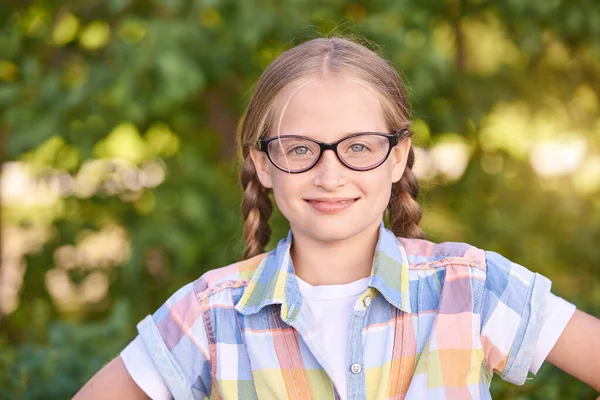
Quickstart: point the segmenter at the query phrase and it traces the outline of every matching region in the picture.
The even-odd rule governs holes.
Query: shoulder
[[[448,242],[436,243],[428,240],[420,239],[397,237],[404,248],[409,264],[409,269],[427,269],[452,265],[470,267],[485,270],[486,266],[487,252],[467,243],[459,242]]]
[[[208,271],[190,284],[195,297],[199,302],[203,301],[212,296],[229,289],[245,288],[256,270],[269,253],[263,253],[252,258],[234,263],[229,265],[214,269]]]
[[[459,273],[461,269],[469,268],[472,272],[467,273],[474,278],[482,278],[486,280],[486,285],[493,289],[499,295],[508,287],[523,286],[530,289],[537,276],[541,280],[547,280],[546,278],[492,250],[485,250],[464,242],[447,242],[437,243],[421,239],[397,237],[404,248],[408,260],[410,273],[420,277],[424,273],[419,271],[429,271],[452,268],[452,274]]]
[[[446,242],[436,243],[428,240],[420,239],[397,237],[404,248],[409,264],[409,268],[414,270],[435,268],[439,267],[454,266],[472,267],[483,271],[487,273],[504,274],[511,274],[517,276],[528,277],[533,273],[521,265],[492,250],[482,249],[467,243],[461,242]]]
[[[147,317],[138,324],[138,330],[145,343],[154,343],[155,349],[160,347],[158,339],[162,337],[166,341],[169,350],[177,346],[181,340],[186,341],[186,337],[197,339],[203,344],[206,339],[206,332],[203,327],[206,322],[196,323],[200,321],[205,321],[206,311],[219,308],[232,309],[236,293],[241,293],[247,285],[251,276],[268,253],[264,253],[253,258],[208,271],[195,280],[189,282],[174,292],[151,316]],[[205,348],[200,350],[208,354]],[[191,344],[187,341],[185,347]]]

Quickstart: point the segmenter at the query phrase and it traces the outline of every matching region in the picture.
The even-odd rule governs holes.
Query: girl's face
[[[403,174],[410,145],[409,137],[393,148],[387,160],[381,166],[369,171],[353,171],[340,162],[333,151],[325,151],[317,164],[311,170],[297,174],[290,174],[276,168],[268,159],[265,153],[252,149],[250,154],[255,165],[260,182],[267,188],[272,188],[277,206],[289,222],[294,235],[320,242],[334,242],[353,237],[370,228],[376,229],[380,222],[391,195],[391,184],[400,180]],[[385,121],[382,108],[376,95],[362,85],[340,77],[330,76],[320,80],[310,81],[293,93],[281,120],[279,135],[303,135],[328,144],[353,133],[366,132],[390,133]],[[276,119],[270,137],[278,136]],[[338,201],[344,199],[346,204]]]

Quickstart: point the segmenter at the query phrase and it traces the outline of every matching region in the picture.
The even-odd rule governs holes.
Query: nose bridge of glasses
[[[338,144],[342,141],[336,141],[338,142],[330,143],[325,143],[319,142],[320,152],[322,156],[324,154],[326,150],[330,150],[334,152],[339,158],[339,155],[337,151]]]
[[[337,167],[347,167],[342,160],[337,150],[338,142],[334,143],[319,143],[320,152],[315,163],[314,167],[317,168],[321,166],[325,166],[327,171],[330,172],[332,162],[335,165],[337,162]],[[331,150],[333,152],[328,154],[327,150]],[[328,159],[332,157],[333,161]]]

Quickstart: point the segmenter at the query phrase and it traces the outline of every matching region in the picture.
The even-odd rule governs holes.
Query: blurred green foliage
[[[365,38],[401,71],[411,91],[415,114],[415,143],[421,148],[423,227],[432,241],[463,241],[500,253],[554,280],[554,291],[588,312],[600,316],[600,66],[600,7],[595,0],[563,1],[440,0],[432,2],[400,0],[341,1],[273,0],[158,0],[10,1],[0,4],[0,130],[3,153],[3,277],[0,286],[0,398],[67,398],[135,336],[135,323],[158,307],[175,290],[206,271],[238,260],[242,254],[240,196],[235,162],[235,129],[254,83],[264,68],[282,51],[306,39],[335,33]],[[495,379],[491,393],[497,399],[594,399],[593,390],[546,364],[535,378],[519,388]],[[277,212],[272,220],[274,232],[270,247],[287,232],[286,222]]]

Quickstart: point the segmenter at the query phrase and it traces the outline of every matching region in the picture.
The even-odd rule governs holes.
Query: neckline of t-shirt
[[[348,298],[360,296],[367,289],[370,277],[363,278],[346,284],[326,285],[319,285],[313,286],[296,276],[302,297],[313,300],[340,300]]]

